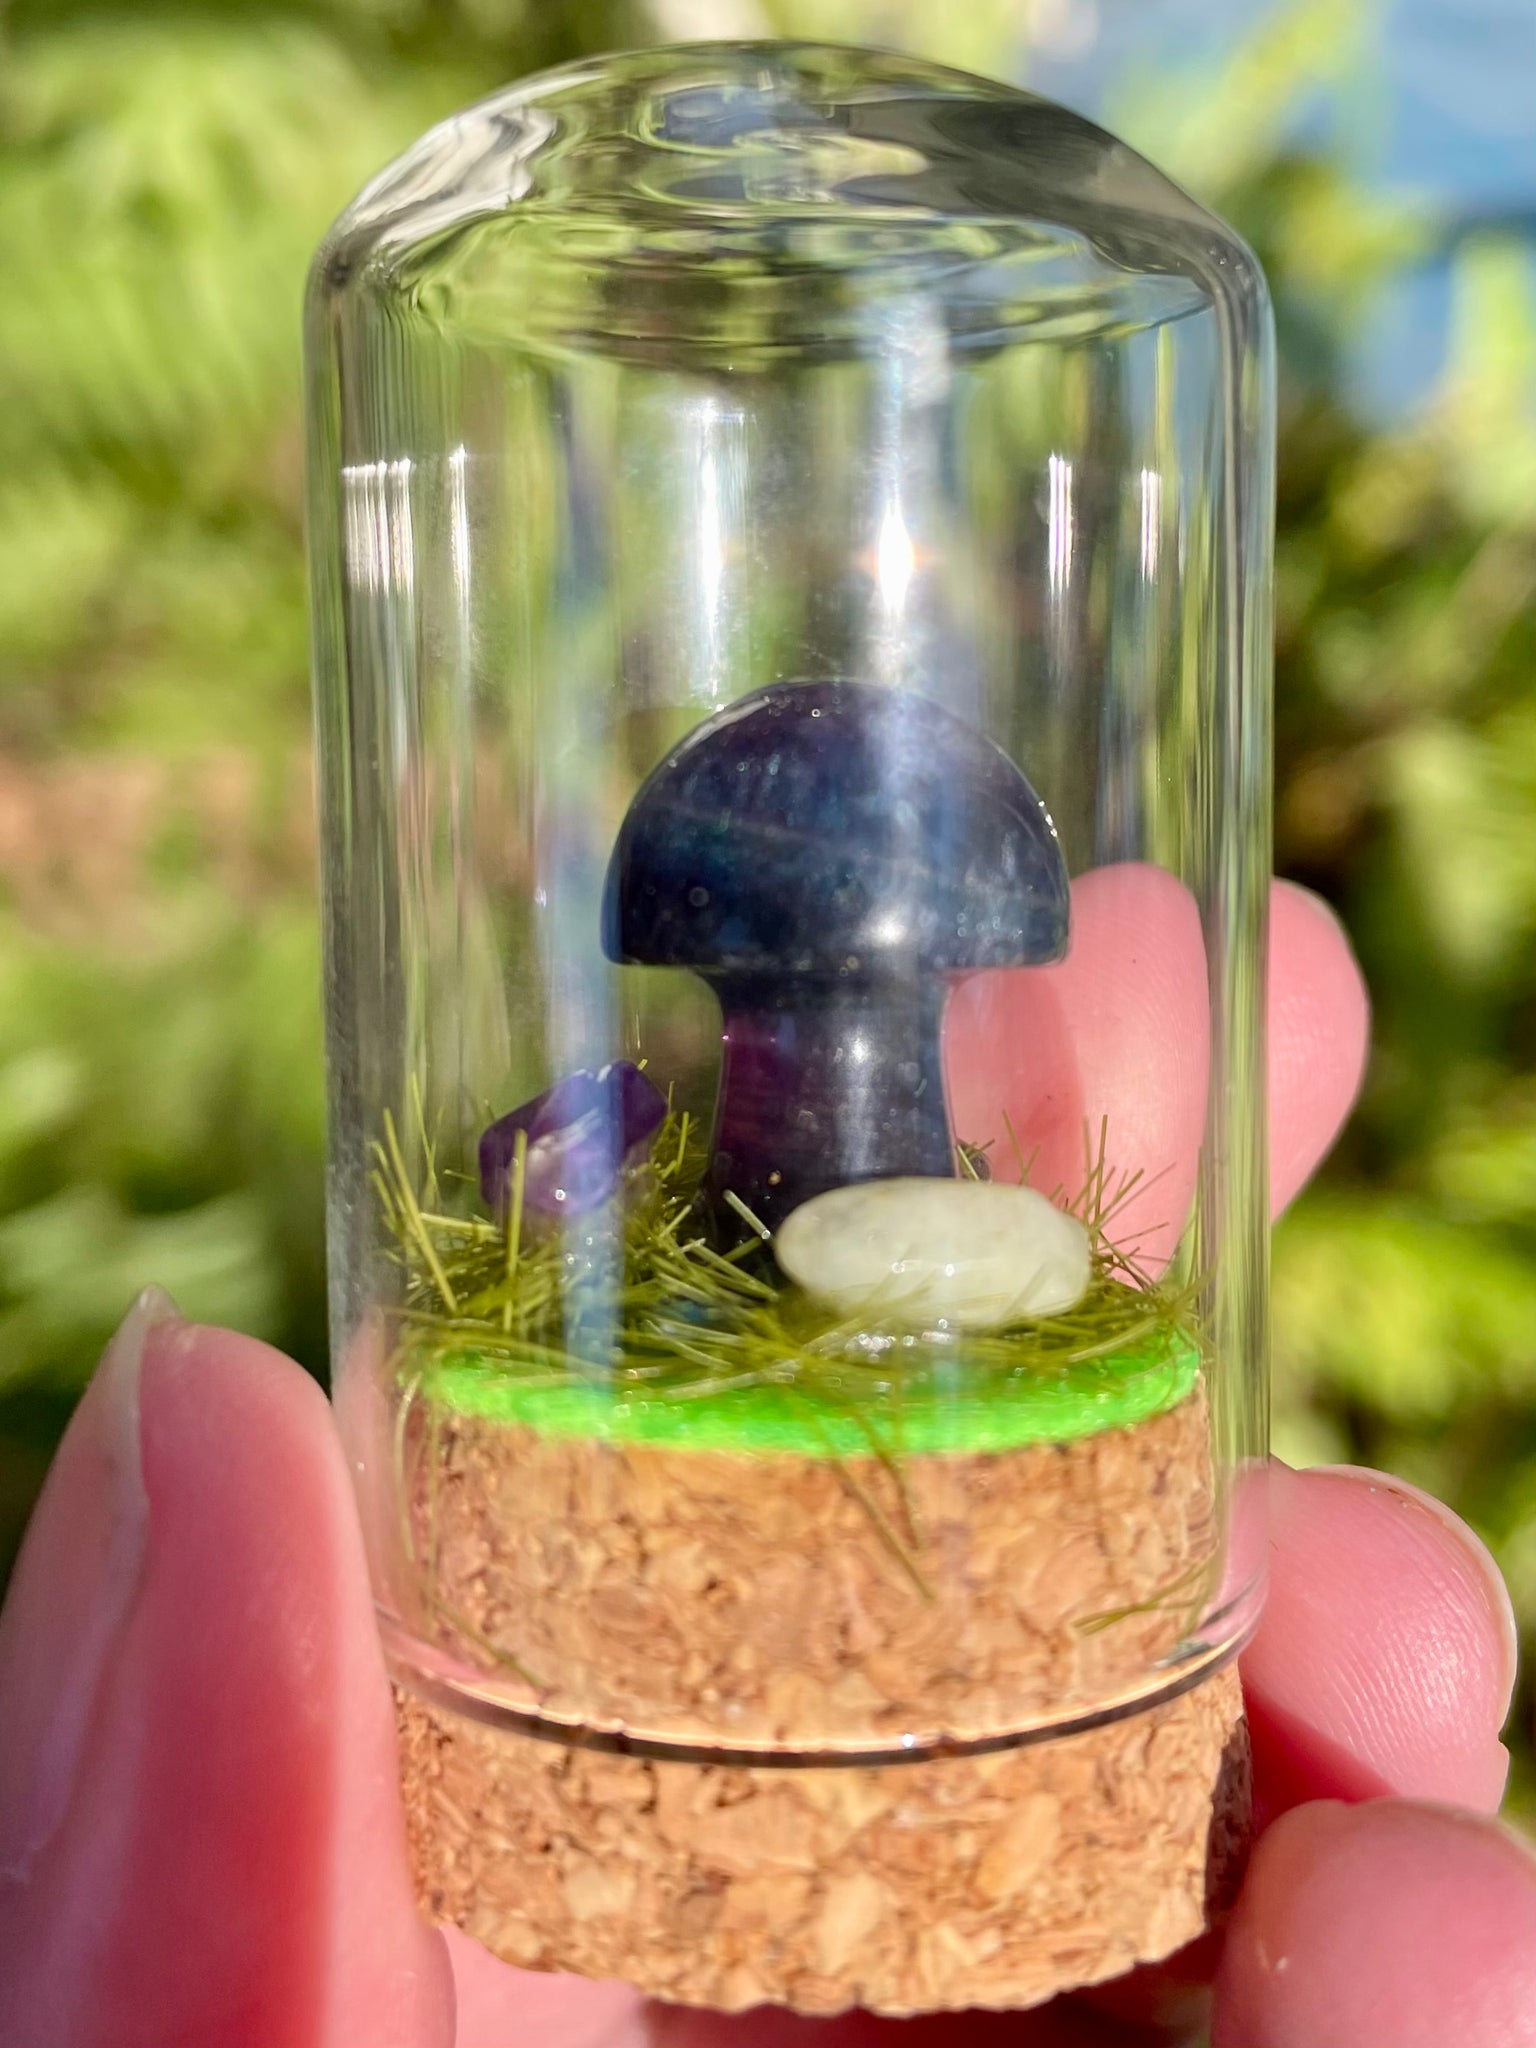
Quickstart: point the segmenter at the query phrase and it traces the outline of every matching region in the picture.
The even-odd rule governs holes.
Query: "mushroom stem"
[[[826,982],[715,979],[724,1019],[724,1055],[713,1142],[704,1188],[721,1240],[740,1241],[743,1219],[725,1197],[728,1189],[770,1230],[807,1199],[830,1188],[893,1175],[953,1176],[954,1158],[942,1083],[940,1029],[946,990],[940,979],[914,984],[853,976]]]

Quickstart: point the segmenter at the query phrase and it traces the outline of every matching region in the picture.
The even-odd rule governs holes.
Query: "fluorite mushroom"
[[[1062,853],[1047,810],[1023,774],[991,740],[935,702],[915,693],[840,681],[775,684],[738,700],[695,729],[654,771],[633,800],[613,850],[604,899],[604,949],[613,960],[693,970],[715,990],[724,1020],[721,1082],[704,1191],[722,1237],[738,1238],[743,1227],[731,1193],[770,1229],[817,1192],[893,1175],[951,1176],[956,1162],[943,1094],[939,1027],[950,977],[970,970],[1045,963],[1062,955],[1068,939],[1068,881]]]

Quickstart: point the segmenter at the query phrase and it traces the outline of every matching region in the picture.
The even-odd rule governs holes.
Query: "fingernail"
[[[1347,1463],[1306,1468],[1313,1472],[1367,1484],[1371,1490],[1401,1503],[1407,1511],[1425,1515],[1452,1537],[1473,1568],[1502,1643],[1505,1678],[1505,1713],[1512,1699],[1519,1663],[1519,1629],[1511,1597],[1500,1567],[1488,1547],[1464,1519],[1436,1496],[1397,1476]]]
[[[149,1515],[141,1461],[139,1394],[144,1347],[152,1329],[178,1317],[175,1305],[164,1291],[150,1287],[137,1298],[110,1344],[67,1429],[31,1519],[0,1619],[0,1718],[6,1733],[0,1748],[0,1881],[26,1882],[65,1817],[105,1670],[136,1595]]]

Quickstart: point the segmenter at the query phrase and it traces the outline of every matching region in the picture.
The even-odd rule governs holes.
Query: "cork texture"
[[[1164,1680],[1210,1596],[1219,1553],[1205,1399],[1201,1392],[1136,1427],[1005,1451],[880,1459],[774,1456],[537,1434],[524,1426],[418,1405],[402,1443],[417,1611],[401,1617],[434,1646],[493,1677],[508,1703],[561,1720],[677,1741],[788,1749],[875,1748],[910,1735],[973,1741],[1144,1694]]]
[[[658,1998],[737,2011],[766,2001],[821,2014],[857,2005],[890,2014],[977,2007],[1023,2007],[1165,1956],[1201,1932],[1235,1889],[1249,1817],[1248,1757],[1237,1674],[1230,1665],[1174,1701],[1078,1735],[982,1755],[876,1766],[744,1767],[657,1761],[577,1749],[473,1722],[397,1690],[409,1834],[420,1899],[431,1920],[457,1924],[509,1963],[629,1981]]]

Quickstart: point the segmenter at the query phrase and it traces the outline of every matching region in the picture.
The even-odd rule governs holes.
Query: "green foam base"
[[[422,1380],[423,1396],[467,1416],[528,1428],[546,1436],[651,1444],[676,1449],[763,1455],[846,1458],[869,1454],[873,1443],[903,1455],[988,1453],[1079,1440],[1107,1430],[1128,1428],[1170,1410],[1191,1393],[1199,1375],[1200,1350],[1190,1335],[1165,1329],[1141,1343],[1103,1356],[1041,1370],[1022,1367],[1008,1375],[968,1370],[963,1347],[942,1358],[929,1351],[905,1366],[898,1381],[884,1382],[860,1367],[848,1370],[846,1400],[835,1386],[820,1394],[785,1385],[756,1385],[694,1394],[611,1390],[589,1380],[533,1378],[517,1373],[493,1356],[462,1349],[440,1355]]]

